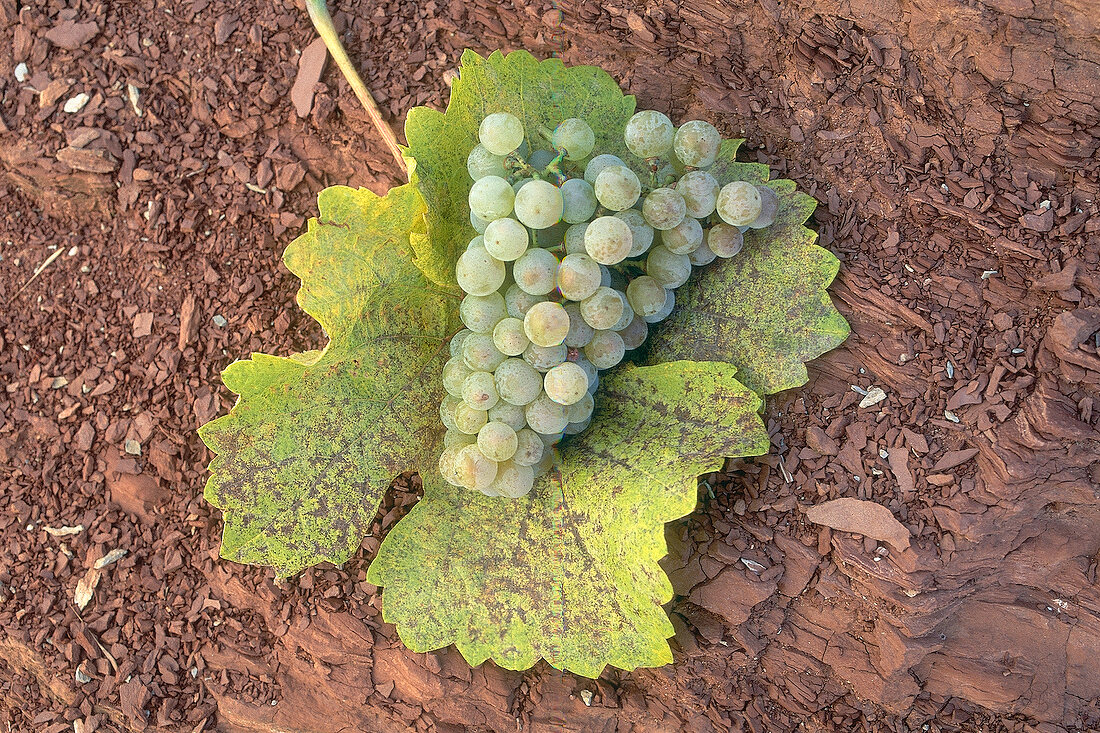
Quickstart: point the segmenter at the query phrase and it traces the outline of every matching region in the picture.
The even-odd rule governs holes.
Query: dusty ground
[[[811,384],[771,404],[772,455],[709,478],[718,496],[669,529],[676,665],[586,681],[541,666],[524,674],[466,666],[455,651],[411,655],[380,619],[378,590],[362,580],[379,538],[417,497],[415,479],[391,495],[361,553],[342,570],[315,569],[280,589],[266,572],[217,561],[219,518],[200,498],[208,455],[193,429],[231,405],[216,375],[230,360],[256,350],[280,353],[319,346],[321,333],[292,306],[296,284],[278,260],[326,184],[345,183],[382,191],[399,179],[347,87],[330,68],[313,87],[298,60],[313,34],[294,3],[126,2],[0,2],[0,382],[0,721],[13,731],[445,731],[1084,730],[1100,728],[1100,509],[1100,405],[1100,206],[1100,20],[1090,0],[956,2],[675,2],[550,4],[358,1],[338,5],[349,46],[388,116],[398,122],[413,104],[445,104],[444,74],[463,49],[517,48],[605,67],[648,107],[712,120],[724,133],[748,136],[748,153],[818,197],[820,240],[844,261],[834,295],[855,329],[846,346],[814,364]],[[839,495],[874,499],[890,507],[915,536],[904,554],[805,523],[800,507]],[[86,567],[116,547],[129,553],[107,569],[84,613],[71,600]],[[885,389],[887,401],[862,411],[854,387]],[[84,531],[60,538],[43,529],[76,525]],[[64,106],[82,92],[89,101],[73,113]],[[752,574],[741,557],[766,567]]]

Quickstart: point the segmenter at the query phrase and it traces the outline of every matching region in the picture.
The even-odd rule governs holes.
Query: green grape
[[[526,349],[530,342],[524,330],[523,322],[520,318],[509,317],[503,319],[497,323],[493,331],[493,338],[494,346],[502,353],[508,356],[518,356]]]
[[[467,367],[474,371],[494,371],[506,357],[494,345],[492,335],[472,333],[465,340],[463,347],[463,360]]]
[[[526,466],[533,466],[543,457],[544,445],[538,434],[526,427],[517,431],[517,447],[512,459],[516,464]]]
[[[562,431],[557,432],[544,434],[545,433],[536,433],[542,441],[544,445],[544,449],[551,449],[560,443],[563,438]]]
[[[630,322],[625,328],[616,329],[624,343],[624,348],[629,351],[640,347],[645,341],[648,335],[648,327],[643,317],[636,314]]]
[[[449,344],[449,349],[451,357],[458,357],[462,355],[462,348],[466,337],[472,333],[469,329],[464,328],[451,337]]]
[[[539,462],[532,466],[535,479],[549,472],[556,465],[556,458],[554,450],[546,450]]]
[[[713,225],[707,234],[707,244],[717,257],[728,258],[733,257],[743,249],[743,235],[738,227],[722,223]]]
[[[494,258],[482,247],[474,247],[463,252],[456,265],[456,275],[459,286],[469,295],[486,296],[498,290],[504,282],[506,275],[504,263]]]
[[[553,401],[566,406],[574,404],[587,394],[588,384],[587,376],[582,368],[574,363],[567,361],[552,368],[545,374],[543,387],[546,394]]]
[[[568,350],[564,344],[550,347],[543,347],[533,344],[523,352],[523,360],[539,372],[544,373],[554,366],[565,361],[567,356]]]
[[[578,355],[571,361],[581,367],[585,372],[588,379],[589,386],[588,390],[589,394],[594,393],[599,381],[599,370],[586,358],[582,355]]]
[[[472,435],[477,433],[480,429],[487,421],[487,411],[473,408],[464,402],[460,402],[454,409],[454,421],[455,429],[461,432]]]
[[[570,329],[564,341],[564,345],[570,348],[580,348],[586,345],[590,340],[595,330],[585,322],[581,313],[580,307],[580,303],[576,302],[566,303],[565,309],[570,319]]]
[[[483,234],[489,222],[481,219],[471,211],[470,216],[470,222],[472,226],[478,234]]]
[[[624,132],[624,141],[631,152],[641,158],[651,158],[663,155],[672,149],[674,143],[675,129],[667,116],[655,110],[644,110],[633,115],[627,123]]]
[[[469,435],[458,431],[454,429],[449,429],[445,432],[444,439],[444,446],[448,448],[452,447],[459,448],[476,442],[476,436]],[[493,413],[490,410],[490,415]]]
[[[516,192],[514,206],[516,217],[526,226],[532,229],[544,229],[552,226],[562,219],[564,204],[563,196],[561,190],[548,181],[540,180],[532,180]]]
[[[539,171],[543,171],[549,163],[550,163],[557,157],[555,152],[543,149],[539,149],[531,153],[527,161],[529,165]]]
[[[532,177],[523,177],[518,179],[511,184],[513,191],[516,194],[528,183],[536,179]]]
[[[745,181],[737,181],[724,185],[719,193],[716,205],[716,211],[725,223],[735,226],[746,226],[755,221],[761,213],[762,207],[761,195],[755,186]]]
[[[603,330],[597,330],[592,340],[584,349],[585,356],[597,369],[608,369],[618,364],[622,359],[625,353],[624,343],[620,335],[615,331]]]
[[[485,371],[472,372],[463,383],[462,398],[466,405],[474,409],[486,411],[494,406],[500,399],[496,388],[493,374]]]
[[[583,318],[593,329],[600,330],[609,329],[619,321],[624,311],[623,299],[616,290],[606,287],[599,287],[595,293],[581,303],[581,313]]]
[[[502,218],[489,222],[484,231],[484,247],[489,254],[498,260],[508,262],[513,261],[523,254],[528,247],[530,236],[526,228],[519,222],[512,218]]]
[[[443,383],[447,393],[461,399],[462,395],[462,386],[466,378],[474,372],[464,362],[461,358],[453,357],[444,365],[443,372]]]
[[[600,287],[612,287],[613,279],[614,279],[612,273],[608,267],[602,264],[601,265],[601,280]]]
[[[590,418],[594,409],[594,399],[591,393],[586,390],[579,400],[567,406],[566,415],[569,422],[574,423],[582,422]]]
[[[611,265],[619,263],[628,256],[632,248],[632,235],[629,225],[621,219],[611,216],[601,216],[589,223],[584,235],[585,250],[588,255],[598,263],[605,265]]]
[[[601,154],[594,157],[587,163],[584,173],[584,179],[590,184],[594,186],[597,178],[602,171],[609,167],[615,166],[626,167],[626,164],[617,156],[610,154]]]
[[[681,223],[686,215],[686,205],[681,195],[676,190],[669,188],[658,188],[648,194],[643,203],[642,213],[648,223],[656,229],[664,231],[674,228]]]
[[[441,452],[438,463],[438,469],[442,477],[450,484],[456,486],[462,486],[455,469],[455,462],[458,453],[464,446],[448,446]]]
[[[593,187],[581,178],[568,179],[561,185],[560,190],[563,200],[563,210],[562,217],[564,221],[573,224],[583,223],[589,220],[595,212],[597,205]]]
[[[764,228],[773,224],[778,214],[779,204],[778,196],[775,190],[767,186],[756,186],[757,190],[761,198],[761,210],[759,215],[748,226],[754,229]]]
[[[565,412],[565,406],[554,401],[543,392],[536,399],[526,406],[525,413],[528,424],[535,432],[545,435],[560,434],[568,423]]]
[[[627,298],[636,314],[646,317],[655,314],[664,306],[666,299],[666,292],[664,287],[654,278],[650,276],[642,276],[632,280],[626,290]]]
[[[586,121],[579,118],[569,118],[560,123],[552,134],[551,141],[556,149],[565,151],[567,159],[577,161],[586,158],[592,151],[595,145],[595,133]]]
[[[532,490],[534,479],[534,472],[532,467],[518,464],[514,461],[508,460],[498,464],[496,477],[485,493],[494,492],[490,494],[514,499],[524,496]]]
[[[496,291],[484,296],[474,295],[467,295],[460,303],[460,317],[463,323],[472,331],[478,333],[490,333],[500,321],[507,316],[506,306],[503,296]]]
[[[522,319],[531,306],[535,304],[547,300],[544,296],[530,294],[523,290],[518,283],[512,283],[505,291],[505,299],[508,315],[513,318]]]
[[[720,189],[718,181],[711,173],[704,171],[690,171],[682,176],[676,184],[676,189],[684,199],[687,215],[699,219],[705,219],[714,213],[717,199]]]
[[[622,332],[635,318],[635,314],[626,297],[624,292],[616,288],[612,290],[618,297],[623,307],[621,317],[611,326],[611,330]]]
[[[504,461],[513,457],[517,447],[517,438],[515,430],[507,424],[500,422],[487,422],[477,434],[477,444],[480,451],[487,457],[495,461]]]
[[[557,286],[563,297],[569,300],[580,301],[590,296],[599,286],[602,274],[599,264],[586,254],[571,254],[565,256],[560,263],[557,274]]]
[[[686,255],[673,254],[664,245],[659,245],[650,250],[646,263],[646,273],[667,289],[674,289],[684,284],[690,276],[692,269],[690,258]]]
[[[717,256],[710,248],[707,241],[703,241],[694,251],[689,254],[689,258],[693,266],[699,267],[704,266],[712,262]],[[709,231],[706,233],[709,235]]]
[[[498,366],[494,376],[496,386],[500,399],[510,404],[521,406],[528,404],[537,397],[541,390],[542,378],[538,371],[523,359],[509,358]]]
[[[564,247],[566,255],[582,253],[586,253],[584,242],[584,236],[588,226],[587,222],[572,225],[566,230],[564,238]]]
[[[504,155],[497,155],[492,153],[482,145],[479,144],[472,149],[467,160],[467,169],[470,176],[475,181],[486,176],[491,175],[506,178],[508,173],[504,163],[505,159]]]
[[[480,248],[484,249],[484,236],[479,234],[472,239],[468,244],[466,250],[468,250]]]
[[[543,347],[551,347],[562,344],[569,330],[569,317],[562,305],[556,302],[546,301],[535,305],[530,308],[524,318],[523,324],[525,333],[532,344]]]
[[[524,131],[522,122],[518,117],[507,112],[498,112],[487,115],[482,121],[479,130],[479,141],[490,153],[501,156],[505,156],[519,148],[524,141]]]
[[[721,143],[721,135],[712,124],[700,120],[693,120],[683,124],[676,132],[673,145],[675,154],[684,165],[699,168],[711,165],[717,157]]]
[[[675,305],[675,295],[673,290],[666,290],[666,302],[658,312],[650,316],[644,316],[643,319],[650,325],[657,323],[668,317]]]
[[[631,230],[632,244],[628,257],[637,257],[646,252],[652,244],[654,237],[654,230],[646,221],[642,213],[636,209],[631,208],[614,214],[614,217],[623,220]]]
[[[563,243],[565,234],[570,225],[566,221],[561,221],[550,227],[533,231],[536,244],[539,248],[552,249],[561,246]]]
[[[513,430],[518,431],[526,426],[526,421],[524,413],[523,406],[518,405],[514,405],[502,399],[492,408],[488,412],[488,420],[492,422],[500,422],[509,425]]]
[[[593,186],[596,197],[600,204],[611,211],[620,211],[628,209],[636,203],[641,193],[641,185],[636,173],[624,166],[610,166],[605,168],[599,173]]]
[[[483,455],[476,444],[463,447],[457,453],[454,460],[454,474],[460,485],[470,489],[482,491],[489,487],[497,477],[497,463]]]
[[[449,394],[446,394],[440,404],[439,413],[441,421],[448,430],[457,430],[455,419],[455,412],[458,406],[464,403],[460,399]]]
[[[685,217],[677,226],[662,232],[662,243],[671,253],[689,255],[703,243],[703,230],[699,221],[691,217]]]
[[[468,201],[471,212],[480,219],[489,222],[507,216],[512,213],[515,199],[515,194],[510,184],[502,177],[489,175],[481,178],[474,182],[469,192]]]
[[[514,262],[512,272],[517,285],[525,292],[532,295],[545,295],[553,291],[556,285],[556,277],[559,261],[552,253],[544,249],[534,248],[528,250]]]

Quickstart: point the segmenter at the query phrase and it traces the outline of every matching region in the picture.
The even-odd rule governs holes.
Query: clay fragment
[[[846,497],[828,501],[812,507],[806,511],[806,516],[811,522],[824,525],[836,530],[856,533],[881,541],[887,542],[896,549],[903,550],[909,547],[909,530],[897,520],[887,508],[874,502]]]

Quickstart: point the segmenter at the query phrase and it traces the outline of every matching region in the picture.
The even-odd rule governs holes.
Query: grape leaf
[[[758,414],[761,398],[734,379],[735,368],[725,363],[680,361],[645,367],[626,366],[608,373],[598,389],[595,419],[586,431],[569,439],[562,452],[559,477],[544,476],[529,495],[517,500],[492,498],[446,485],[434,472],[422,474],[425,497],[389,533],[369,569],[368,582],[384,586],[383,619],[396,624],[403,642],[414,651],[429,651],[454,642],[471,666],[490,658],[503,667],[523,670],[543,658],[556,667],[596,678],[607,663],[626,670],[671,662],[667,639],[674,631],[661,605],[671,599],[673,589],[657,562],[667,553],[662,525],[694,510],[698,475],[721,468],[725,456],[761,455],[768,450],[769,439]]]
[[[447,354],[446,339],[460,327],[457,317],[458,292],[433,285],[412,262],[411,238],[423,235],[424,202],[413,185],[392,189],[383,199],[367,191],[333,186],[319,194],[319,218],[310,220],[308,231],[289,245],[283,258],[288,268],[303,280],[297,303],[321,323],[330,339],[325,349],[285,358],[256,353],[251,359],[234,362],[222,373],[225,385],[240,396],[230,413],[200,428],[200,436],[214,453],[204,498],[224,511],[222,558],[272,566],[283,576],[322,561],[341,563],[360,545],[385,491],[398,473],[435,463],[431,450],[440,429],[436,412],[442,392],[439,375]]]

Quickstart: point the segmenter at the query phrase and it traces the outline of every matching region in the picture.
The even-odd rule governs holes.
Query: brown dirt
[[[312,91],[292,90],[311,31],[294,3],[127,2],[0,2],[0,355],[0,721],[13,731],[458,731],[963,730],[1054,731],[1100,728],[1100,509],[1100,409],[1100,208],[1100,22],[1093,1],[734,2],[563,3],[563,20],[550,3],[353,1],[339,6],[353,56],[392,120],[417,104],[441,105],[460,49],[527,48],[544,57],[563,46],[566,62],[602,64],[648,107],[710,119],[728,134],[746,134],[753,157],[818,197],[821,241],[845,263],[834,294],[855,331],[845,347],[814,364],[810,386],[779,397],[769,408],[772,455],[707,478],[717,497],[669,528],[676,665],[587,681],[540,666],[526,673],[467,667],[454,650],[412,655],[380,619],[378,590],[364,582],[366,564],[380,537],[416,498],[416,484],[400,482],[359,554],[341,570],[318,568],[279,588],[267,572],[217,561],[219,518],[200,498],[207,455],[193,429],[231,405],[216,376],[230,360],[256,350],[280,353],[319,345],[319,329],[292,306],[296,284],[278,260],[326,184],[345,183],[383,191],[398,174],[343,81],[329,67]],[[844,495],[887,505],[914,536],[905,552],[805,522],[804,507]],[[70,600],[87,567],[115,547],[129,553],[107,569],[83,613]],[[862,410],[854,387],[885,389],[886,401]],[[80,524],[80,534],[54,538],[42,528]],[[59,248],[63,253],[18,295],[39,265]],[[62,107],[82,91],[90,100],[78,113]],[[31,77],[17,84],[13,68],[23,61]]]

